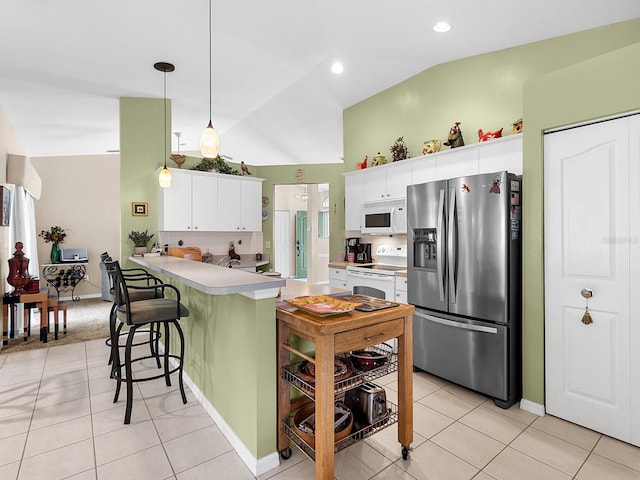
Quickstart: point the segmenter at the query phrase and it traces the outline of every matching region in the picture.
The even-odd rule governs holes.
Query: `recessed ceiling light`
[[[433,27],[433,30],[438,33],[445,33],[451,30],[451,25],[444,21],[436,23]]]
[[[331,71],[336,74],[340,74],[343,73],[344,69],[343,65],[339,62],[335,62],[331,67]]]

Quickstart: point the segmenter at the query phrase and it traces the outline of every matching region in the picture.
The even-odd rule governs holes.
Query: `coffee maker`
[[[344,262],[354,262],[356,255],[357,251],[357,247],[360,243],[360,237],[352,237],[346,238],[345,247],[345,251]]]
[[[372,263],[371,247],[371,243],[360,243],[356,247],[355,263]]]

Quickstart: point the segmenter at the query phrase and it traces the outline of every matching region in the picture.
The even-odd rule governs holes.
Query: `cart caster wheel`
[[[282,459],[287,460],[291,457],[292,453],[292,449],[289,447],[286,448],[286,449],[280,452]]]
[[[407,460],[409,453],[409,447],[403,446],[402,449],[402,456],[403,460]]]

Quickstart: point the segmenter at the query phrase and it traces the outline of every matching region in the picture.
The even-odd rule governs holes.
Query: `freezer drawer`
[[[500,325],[468,320],[461,321],[432,315],[416,309],[414,316],[414,365],[420,369],[499,400],[507,401],[509,397],[509,369],[508,354],[509,342],[508,327]]]

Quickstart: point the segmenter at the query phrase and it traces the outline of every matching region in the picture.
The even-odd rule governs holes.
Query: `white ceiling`
[[[640,17],[640,0],[550,0],[516,1],[492,0],[322,0],[213,0],[213,121],[221,136],[221,154],[254,165],[339,162],[342,155],[342,110],[436,64]],[[173,100],[172,132],[181,131],[181,152],[197,151],[199,136],[209,120],[208,0],[118,0],[100,1],[72,0],[2,0],[0,9],[0,102],[31,157],[96,154],[119,149],[119,96],[163,98],[163,75],[152,67],[156,61],[175,63],[176,71],[167,75],[167,96]],[[448,34],[433,33],[431,26],[442,19],[454,25]],[[344,63],[345,72],[338,76],[329,71],[335,59]],[[177,148],[177,138],[172,135],[174,152]]]

